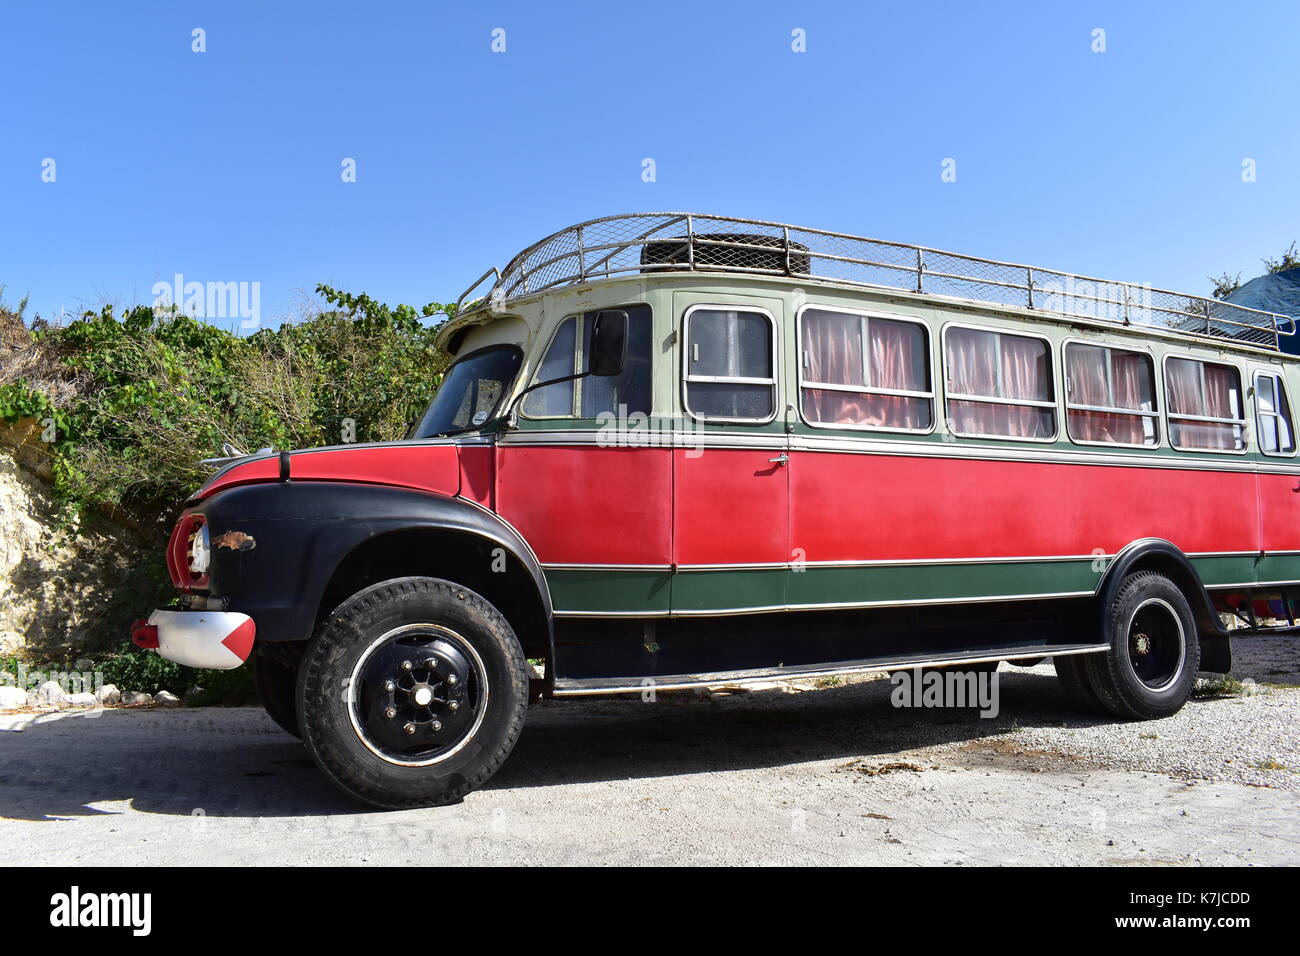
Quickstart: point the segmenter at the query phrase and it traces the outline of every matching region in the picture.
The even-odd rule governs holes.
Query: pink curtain
[[[1214,450],[1234,450],[1242,447],[1241,426],[1229,423],[1179,421],[1176,416],[1187,415],[1233,418],[1241,418],[1240,386],[1236,370],[1230,367],[1184,359],[1170,359],[1166,365],[1171,437],[1174,444],[1181,447]],[[1201,376],[1202,367],[1205,375],[1203,391]]]
[[[1035,401],[1052,401],[1048,344],[1033,338],[968,329],[954,328],[948,333],[946,355],[949,391],[953,393]],[[1053,409],[1033,406],[957,400],[949,403],[955,429],[958,433],[1032,438],[1050,437],[1053,429]],[[1002,375],[1002,390],[998,386],[998,369]]]
[[[1147,357],[1136,353],[1110,350],[1097,346],[1070,345],[1066,350],[1067,372],[1071,387],[1070,402],[1074,404],[1153,410],[1152,396],[1153,392],[1151,363]],[[1154,430],[1148,431],[1144,417],[1105,412],[1070,410],[1069,417],[1071,434],[1083,441],[1108,442],[1134,444],[1154,443]],[[1107,388],[1107,353],[1110,357],[1114,395],[1109,394]]]
[[[805,382],[915,391],[929,391],[925,370],[928,357],[924,330],[910,323],[871,318],[868,323],[867,375],[864,381],[862,320],[859,316],[840,313],[809,311],[803,321],[803,349],[808,358],[804,374]],[[810,420],[820,423],[883,428],[918,429],[930,425],[930,399],[862,393],[806,387],[804,409]]]

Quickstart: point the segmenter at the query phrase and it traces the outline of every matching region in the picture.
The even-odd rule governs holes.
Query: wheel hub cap
[[[368,648],[356,665],[353,678],[352,722],[364,745],[386,760],[405,765],[421,765],[435,762],[458,750],[482,720],[486,701],[486,679],[481,660],[466,640],[448,629],[434,625],[410,625],[385,635]]]
[[[1162,691],[1169,687],[1178,679],[1183,667],[1186,637],[1178,614],[1169,603],[1159,598],[1151,598],[1141,604],[1134,612],[1130,620],[1128,638],[1128,653],[1129,663],[1136,678],[1153,691]]]

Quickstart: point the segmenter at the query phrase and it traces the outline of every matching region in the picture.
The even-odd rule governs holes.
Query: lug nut
[[[409,722],[404,725],[403,729],[404,733],[409,735],[414,734],[416,728],[414,723]]]
[[[396,708],[390,707],[385,710],[385,716],[389,719],[393,719],[396,715]]]
[[[390,680],[384,682],[383,688],[385,692],[392,693],[395,689],[396,686],[394,682]]]
[[[410,671],[412,668],[412,663],[408,660],[403,660],[400,666],[403,671]]]
[[[432,722],[432,730],[435,732],[442,730],[442,726],[440,722],[436,720]]]
[[[457,676],[454,674],[452,674],[447,676],[447,682],[452,685],[455,685],[457,682]]]
[[[453,700],[448,702],[448,708],[452,711],[458,710],[459,704],[458,702]]]

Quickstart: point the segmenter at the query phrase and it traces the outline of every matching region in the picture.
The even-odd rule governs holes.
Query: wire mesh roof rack
[[[1065,316],[1156,328],[1195,336],[1227,339],[1259,348],[1281,350],[1281,338],[1296,334],[1294,318],[1210,299],[1140,285],[986,259],[924,247],[760,220],[687,213],[632,213],[589,220],[556,232],[520,252],[502,269],[490,269],[458,299],[458,308],[490,278],[495,279],[485,295],[470,301],[463,311],[500,307],[516,299],[549,290],[623,275],[683,271],[744,273],[824,280],[842,284],[960,298],[984,305],[1011,306]]]

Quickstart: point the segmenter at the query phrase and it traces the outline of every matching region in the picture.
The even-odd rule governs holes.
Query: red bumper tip
[[[159,645],[158,627],[143,620],[133,623],[131,634],[131,640],[134,645],[142,649],[157,649]]]

